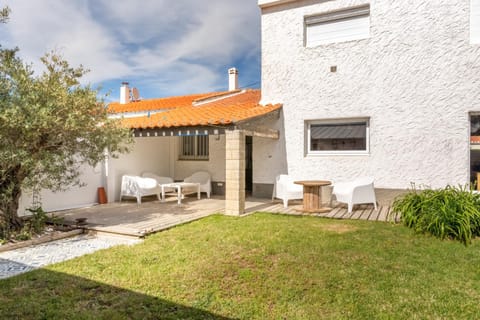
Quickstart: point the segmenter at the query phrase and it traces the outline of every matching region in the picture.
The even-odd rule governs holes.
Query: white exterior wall
[[[80,170],[82,173],[80,180],[85,185],[81,187],[70,187],[67,191],[57,192],[56,193],[46,190],[41,190],[40,197],[43,209],[48,212],[75,208],[91,206],[99,202],[98,201],[97,188],[104,186],[104,178],[103,164],[100,164],[94,168],[85,164]],[[32,206],[33,196],[32,191],[24,191],[20,200],[18,214],[21,216],[27,214],[31,214],[25,210]]]
[[[120,193],[122,176],[126,174],[133,175],[140,175],[146,171],[157,173],[158,175],[171,177],[175,180],[181,180],[197,171],[208,171],[212,177],[212,181],[225,181],[225,135],[218,135],[218,141],[216,135],[209,135],[209,161],[190,161],[178,160],[180,140],[180,137],[151,137],[135,138],[133,149],[131,153],[121,156],[117,159],[110,158],[108,162],[108,189],[107,193],[109,202],[118,201]]]
[[[146,171],[153,172],[163,176],[173,176],[173,171],[171,154],[171,148],[175,138],[167,137],[148,137],[143,138],[136,138],[133,147],[132,152],[128,154],[122,155],[117,159],[110,158],[108,162],[108,183],[107,196],[109,202],[118,201],[120,197],[121,181],[123,175],[140,175]]]
[[[182,180],[197,171],[205,171],[209,172],[213,181],[225,181],[225,134],[219,135],[209,135],[209,161],[197,160],[192,161],[188,160],[178,160],[180,141],[180,137],[176,137],[175,151],[174,156],[175,162],[174,173],[175,171],[174,180]]]
[[[287,159],[285,145],[285,131],[283,117],[280,117],[280,119],[271,121],[264,123],[264,126],[275,130],[279,130],[280,136],[278,140],[255,137],[253,139],[252,157],[253,163],[253,183],[262,184],[274,184],[276,175],[281,174],[288,173]]]
[[[469,178],[469,111],[480,111],[480,46],[469,44],[469,12],[470,0],[400,1],[389,0],[367,1],[349,0],[323,1],[303,0],[265,8],[262,12],[262,103],[282,102],[283,106],[288,173],[300,179],[317,178],[334,180],[347,179],[362,175],[374,176],[377,187],[406,188],[413,182],[439,187],[449,184],[466,184]],[[370,117],[370,154],[362,156],[309,156],[305,154],[305,120],[315,119],[356,118]],[[359,5],[370,3],[371,38],[308,48],[304,48],[304,16]],[[330,66],[337,66],[337,73],[330,73]]]

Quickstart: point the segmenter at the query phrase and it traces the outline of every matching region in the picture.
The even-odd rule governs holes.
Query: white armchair
[[[184,182],[199,183],[200,183],[200,192],[206,192],[208,198],[210,198],[211,190],[212,189],[211,184],[211,177],[209,173],[204,171],[199,171],[184,179]]]
[[[353,209],[353,204],[365,204],[372,203],[377,211],[377,206],[375,193],[374,188],[374,179],[370,177],[361,177],[363,178],[358,178],[352,181],[336,183],[334,184],[332,194],[336,195],[336,200],[339,202],[347,203],[348,207],[348,212],[351,213]]]
[[[127,196],[136,197],[138,205],[141,203],[141,197],[151,195],[157,195],[158,199],[161,200],[161,189],[155,179],[136,176],[124,175],[122,178],[121,188],[120,201],[122,200],[122,197]]]
[[[144,172],[143,174],[142,172],[142,177],[155,179],[160,187],[162,186],[160,185],[174,183],[174,180],[170,177],[168,177],[160,176],[154,173],[150,172]],[[173,187],[164,187],[165,190],[163,191],[168,192],[174,192],[177,190]]]
[[[155,179],[159,185],[172,183],[175,181],[170,177],[168,177],[160,176],[154,173],[150,172],[144,172],[143,174],[142,172],[142,177]]]
[[[276,177],[273,191],[272,200],[275,198],[278,198],[283,200],[284,207],[287,208],[288,206],[288,200],[299,199],[303,199],[303,189],[302,185],[294,184],[294,180],[289,176],[285,174],[281,174]]]

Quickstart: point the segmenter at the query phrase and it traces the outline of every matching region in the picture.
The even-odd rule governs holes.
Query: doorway
[[[245,189],[246,195],[250,195],[252,194],[253,186],[253,137],[251,136],[246,136],[245,145]]]

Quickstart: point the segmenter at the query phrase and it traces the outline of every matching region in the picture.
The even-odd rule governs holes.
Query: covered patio
[[[119,201],[121,180],[123,175],[138,176],[151,172],[161,177],[168,177],[178,183],[194,173],[202,171],[210,174],[212,194],[224,197],[223,208],[215,209],[229,215],[244,215],[246,207],[245,198],[247,193],[257,196],[268,196],[271,192],[275,175],[283,171],[281,158],[276,158],[272,150],[279,149],[281,113],[281,104],[260,105],[261,94],[259,90],[241,90],[236,89],[226,92],[197,96],[174,97],[115,104],[108,106],[112,117],[120,118],[122,125],[132,130],[135,142],[133,151],[117,159],[109,158],[106,167],[106,188],[109,202]]]
[[[138,205],[134,200],[130,201],[117,202],[85,208],[55,212],[55,215],[62,218],[69,223],[74,224],[77,218],[87,218],[85,229],[91,232],[105,233],[123,236],[136,237],[141,237],[215,214],[225,214],[225,196],[214,196],[209,199],[203,198],[199,200],[194,197],[186,197],[181,205],[177,205],[175,197],[167,198],[167,202],[161,202],[152,197]],[[399,217],[391,213],[391,204],[394,198],[405,191],[399,190],[376,189],[379,206],[377,211],[370,205],[362,205],[356,206],[352,213],[348,214],[346,206],[334,202],[333,210],[329,212],[306,215],[338,219],[355,219],[386,222],[391,221],[398,221]],[[245,215],[261,211],[281,214],[304,215],[299,210],[302,206],[302,201],[293,201],[289,208],[284,208],[281,201],[261,198],[247,197],[245,203]]]

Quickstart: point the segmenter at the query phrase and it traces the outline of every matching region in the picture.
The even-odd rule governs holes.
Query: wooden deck
[[[55,212],[57,216],[64,218],[66,222],[74,223],[77,218],[87,218],[86,229],[92,232],[115,234],[125,236],[140,237],[185,223],[200,219],[213,214],[224,212],[224,198],[215,196],[210,199],[203,198],[199,201],[194,197],[187,197],[182,201],[182,205],[177,205],[176,198],[172,197],[163,203],[155,199],[146,199],[139,205],[134,201],[126,201],[94,206],[93,207]],[[282,214],[305,215],[337,219],[355,219],[373,221],[398,221],[399,216],[392,216],[389,205],[380,205],[376,211],[372,205],[365,205],[355,206],[352,213],[348,214],[346,206],[335,205],[332,211],[325,213],[305,214],[298,210],[302,208],[302,201],[292,201],[288,208],[284,208],[282,202],[277,200],[273,202],[269,199],[248,198],[246,202],[246,214],[262,211]]]
[[[77,218],[87,218],[87,225],[83,226],[89,231],[92,232],[116,234],[124,236],[140,237],[185,223],[200,219],[213,214],[222,212],[224,209],[224,201],[217,199],[199,199],[188,197],[183,200],[181,205],[177,205],[176,197],[169,199],[164,203],[157,200],[150,200],[144,201],[139,205],[134,201],[126,201],[118,202],[78,209],[57,212],[54,214],[73,224]]]
[[[322,213],[305,213],[301,212],[302,206],[301,201],[289,205],[288,208],[284,208],[282,202],[275,202],[267,204],[259,205],[255,207],[247,209],[247,213],[251,213],[257,211],[297,215],[302,215],[315,216],[336,219],[345,219],[362,220],[388,222],[398,222],[400,217],[391,212],[391,207],[388,205],[379,205],[376,211],[372,205],[356,205],[352,213],[348,213],[347,206],[336,204],[330,212]]]

